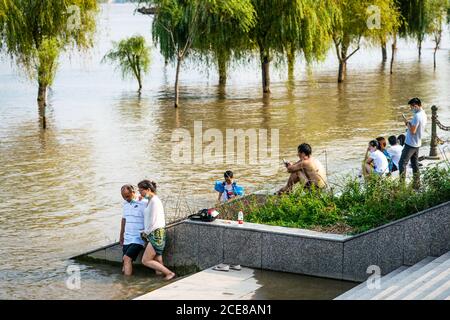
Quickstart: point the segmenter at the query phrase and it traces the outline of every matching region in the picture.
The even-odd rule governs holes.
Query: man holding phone
[[[405,178],[405,174],[407,163],[411,160],[411,164],[414,176],[414,188],[418,189],[420,185],[419,166],[418,157],[419,159],[419,149],[422,144],[422,138],[424,134],[427,123],[427,117],[424,110],[423,110],[421,102],[419,98],[413,98],[408,103],[414,115],[412,120],[408,121],[404,115],[403,116],[407,128],[405,144],[399,162],[399,167],[400,177],[404,182]]]

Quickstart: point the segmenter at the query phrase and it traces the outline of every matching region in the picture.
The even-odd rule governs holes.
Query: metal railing
[[[438,159],[440,158],[438,152],[438,145],[442,145],[446,142],[445,140],[438,137],[437,132],[437,128],[438,128],[444,131],[450,131],[450,126],[445,126],[440,122],[438,118],[437,111],[438,110],[437,106],[433,105],[431,109],[432,109],[432,132],[429,157],[427,158],[434,159]]]

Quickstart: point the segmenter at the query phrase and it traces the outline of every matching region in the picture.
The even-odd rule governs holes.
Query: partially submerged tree
[[[395,0],[389,1],[381,1],[377,3],[376,7],[380,14],[380,23],[381,27],[380,32],[378,32],[379,41],[381,45],[382,51],[382,61],[385,62],[387,61],[387,44],[389,40],[393,39],[393,45],[392,50],[396,50],[397,34],[401,25],[401,17],[398,5]],[[378,31],[376,27],[374,30]]]
[[[113,42],[113,48],[103,57],[102,62],[107,62],[116,63],[122,74],[123,79],[129,76],[135,77],[138,82],[139,90],[141,93],[143,76],[148,73],[151,61],[150,56],[150,50],[146,43],[145,38],[141,36],[133,36],[118,42]]]
[[[331,25],[331,20],[329,16],[328,6],[322,3],[333,4],[335,1],[323,1],[325,2],[310,0],[275,0],[271,1],[261,0],[252,0],[252,2],[257,14],[257,23],[251,32],[251,37],[258,47],[261,66],[262,80],[262,88],[264,93],[270,93],[270,64],[275,55],[288,55],[288,64],[290,69],[293,70],[293,63],[297,51],[302,50],[307,58],[318,57],[323,55],[323,46],[327,45],[329,38],[329,29]]]
[[[243,5],[246,3],[239,0],[224,0],[220,1],[212,0],[154,0],[150,2],[154,5],[156,14],[153,23],[152,33],[155,43],[158,43],[161,53],[166,60],[176,63],[175,90],[175,107],[179,107],[179,76],[182,63],[191,52],[195,46],[210,29],[213,25],[230,21],[237,23],[237,28],[244,30],[248,30],[253,22],[249,14],[249,10]]]
[[[238,14],[226,20],[217,15],[212,15],[205,31],[201,38],[194,45],[195,51],[207,61],[212,60],[215,65],[217,65],[219,77],[219,86],[225,86],[227,81],[228,69],[231,61],[243,59],[247,51],[255,48],[249,36],[249,29],[255,25],[256,21],[256,15],[251,0],[242,0],[238,2],[240,8],[234,8]],[[245,23],[240,22],[237,20],[245,21]]]
[[[322,1],[304,1],[303,6],[304,15],[301,21],[300,29],[298,33],[291,33],[287,37],[287,42],[283,46],[283,50],[287,57],[288,71],[288,75],[289,79],[293,79],[295,61],[297,55],[302,54],[305,60],[308,64],[314,61],[320,61],[325,58],[332,42],[331,32],[332,24],[334,17],[338,12],[334,0],[324,0]]]
[[[339,64],[338,78],[338,82],[344,82],[345,78],[348,60],[357,52],[361,49],[361,41],[364,37],[367,42],[377,43],[382,39],[386,39],[391,34],[398,24],[399,15],[393,0],[337,0],[339,7],[339,14],[335,15],[335,19],[333,25],[333,39]],[[387,23],[388,20],[397,21],[396,23]],[[371,10],[371,8],[377,8],[377,10]]]
[[[436,69],[436,55],[439,48],[442,40],[442,36],[444,25],[447,19],[447,13],[450,8],[450,0],[428,0],[426,7],[430,22],[427,29],[427,33],[431,34],[435,43],[433,55],[434,61],[434,69]]]
[[[10,56],[26,73],[32,79],[37,79],[38,85],[38,100],[40,108],[44,108],[47,103],[46,98],[47,88],[53,83],[58,63],[58,58],[63,50],[71,48],[85,49],[92,46],[96,22],[95,16],[98,10],[97,0],[42,0],[38,1],[22,0],[1,0],[6,20],[3,24],[3,30],[0,41]]]

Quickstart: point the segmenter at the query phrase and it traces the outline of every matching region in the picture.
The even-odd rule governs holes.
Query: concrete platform
[[[239,271],[231,270],[227,272],[213,270],[210,268],[172,283],[168,285],[137,298],[134,300],[187,300],[191,299],[208,300],[249,300],[254,292],[261,287],[254,277],[254,270],[249,268],[243,268]]]

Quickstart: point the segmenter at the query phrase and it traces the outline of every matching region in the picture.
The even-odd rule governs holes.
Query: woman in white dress
[[[142,233],[142,237],[148,242],[141,262],[146,266],[155,270],[157,274],[163,274],[165,280],[169,280],[175,277],[175,273],[164,266],[162,257],[165,244],[165,218],[163,205],[156,193],[156,183],[148,180],[143,180],[138,185],[139,191],[142,197],[145,197],[148,201],[147,205],[144,211],[144,224],[145,228]]]

